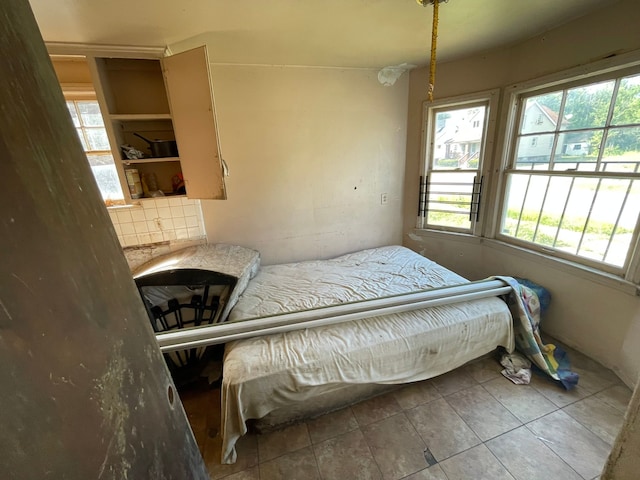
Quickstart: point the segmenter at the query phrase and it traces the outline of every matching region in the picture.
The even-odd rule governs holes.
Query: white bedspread
[[[222,390],[222,407],[223,463],[233,463],[236,459],[234,444],[246,431],[245,421],[262,417],[278,408],[307,400],[347,384],[366,383],[394,384],[423,380],[446,372],[502,346],[512,352],[514,343],[511,316],[505,303],[496,297],[343,323],[236,341],[226,346]],[[235,321],[283,312],[289,312],[468,282],[464,278],[406,248],[396,246],[362,251],[329,260],[263,267],[247,288],[230,314],[229,320]]]

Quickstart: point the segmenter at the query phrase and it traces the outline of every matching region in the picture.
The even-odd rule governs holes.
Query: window
[[[483,183],[483,159],[487,150],[489,125],[495,125],[497,90],[468,97],[424,104],[424,138],[423,142],[425,162],[420,182],[420,201],[417,227],[471,233],[479,229]]]
[[[613,273],[622,274],[629,268],[637,239],[636,227],[640,210],[640,76],[637,70],[601,77],[523,93],[516,96],[515,122],[510,142],[509,164],[506,170],[505,198],[497,237]],[[528,122],[530,118],[544,118],[543,122]]]
[[[66,104],[95,178],[103,199],[108,206],[125,203],[124,197],[114,161],[98,103],[95,99],[87,100],[79,100],[69,99],[71,95],[67,94]]]

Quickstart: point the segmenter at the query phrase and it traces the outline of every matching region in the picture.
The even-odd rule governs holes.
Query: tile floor
[[[501,366],[495,358],[485,358],[433,379],[401,387],[396,390],[330,414],[266,434],[245,436],[237,443],[238,461],[232,465],[220,465],[219,406],[219,389],[192,387],[181,391],[181,397],[212,479],[241,480],[305,479],[466,480],[501,480],[598,479],[613,442],[621,426],[631,391],[613,373],[582,354],[568,349],[573,370],[580,374],[580,383],[573,391],[566,391],[543,377],[534,375],[529,385],[515,385],[500,374]]]

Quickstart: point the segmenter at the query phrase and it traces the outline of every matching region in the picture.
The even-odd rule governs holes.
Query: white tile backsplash
[[[173,224],[175,229],[182,228],[186,228],[186,221],[184,217],[175,217],[177,218],[173,218]]]
[[[139,222],[134,222],[134,226],[136,234],[148,233],[148,229],[146,221],[137,221]]]
[[[133,221],[134,222],[138,222],[146,220],[145,214],[143,209],[132,209],[131,212],[131,217]]]
[[[126,223],[121,223],[119,224],[121,229],[122,235],[132,235],[136,233],[135,228],[133,222],[128,222]]]
[[[129,223],[133,221],[129,209],[125,210],[119,210],[115,213],[117,213],[117,218],[119,223]]]
[[[171,215],[171,211],[170,207],[161,207],[159,208],[158,209],[158,216],[163,219],[168,219],[172,218]]]
[[[183,205],[183,210],[184,214],[187,218],[189,216],[193,216],[197,215],[196,205]]]
[[[148,222],[147,220],[147,225],[148,231],[152,233],[156,232],[160,232],[160,222],[159,222],[155,220],[149,220]]]
[[[144,207],[144,215],[146,220],[148,220],[152,221],[158,217],[159,216],[158,209],[154,207],[155,208],[148,208]]]
[[[123,247],[128,247],[180,240],[205,240],[205,232],[199,200],[193,200],[181,197],[173,198],[160,198],[140,199],[139,204],[125,207],[113,207],[109,209],[109,214],[119,240]]]

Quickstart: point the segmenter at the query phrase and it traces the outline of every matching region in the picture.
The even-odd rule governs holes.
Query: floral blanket
[[[510,277],[498,276],[497,278],[509,284],[512,288],[512,293],[507,296],[506,301],[513,317],[516,346],[518,350],[529,358],[533,364],[555,380],[561,383],[566,389],[570,389],[577,385],[579,377],[577,373],[572,372],[567,354],[560,348],[552,344],[544,344],[540,336],[540,320],[541,306],[538,294],[531,288]]]

